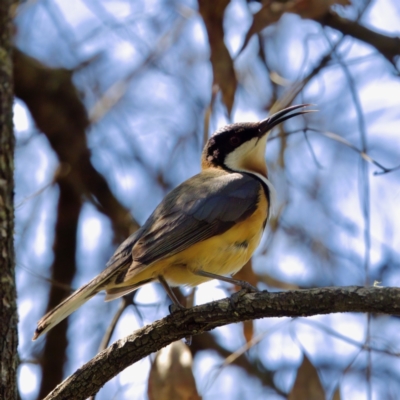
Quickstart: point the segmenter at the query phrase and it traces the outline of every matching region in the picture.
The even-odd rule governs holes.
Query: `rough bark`
[[[304,317],[313,315],[343,312],[370,312],[396,315],[400,315],[400,288],[362,287],[343,287],[319,288],[308,290],[296,290],[276,293],[260,292],[234,296],[230,299],[225,299],[177,312],[138,330],[132,334],[114,343],[75,372],[47,396],[45,400],[76,399],[84,399],[94,394],[109,380],[130,365],[175,341],[191,335],[197,335],[220,326],[251,319],[270,317]]]
[[[17,349],[18,340],[17,333],[17,318],[14,251],[13,244],[14,219],[13,200],[13,191],[14,187],[13,174],[14,166],[13,162],[14,146],[12,119],[13,94],[12,75],[11,20],[10,13],[11,1],[5,0],[0,2],[0,399],[5,400],[17,399],[17,366],[18,362]]]

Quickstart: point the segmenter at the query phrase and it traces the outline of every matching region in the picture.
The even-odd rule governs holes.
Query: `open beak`
[[[314,110],[303,110],[295,112],[292,111],[298,110],[302,108],[311,106],[311,104],[300,104],[302,105],[297,105],[286,108],[261,121],[259,124],[259,128],[260,136],[263,136],[271,130],[277,125],[293,117],[304,114],[316,111]]]

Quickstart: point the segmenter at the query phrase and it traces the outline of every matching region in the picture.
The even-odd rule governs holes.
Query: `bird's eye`
[[[232,136],[230,139],[230,144],[235,147],[237,147],[240,143],[240,139],[236,136]]]

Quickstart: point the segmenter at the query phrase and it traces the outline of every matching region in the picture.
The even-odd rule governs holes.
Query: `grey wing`
[[[132,263],[132,248],[137,241],[141,234],[142,228],[140,228],[126,239],[117,249],[106,265],[107,267],[99,276],[99,278],[103,277],[108,279],[104,279],[105,283],[113,282],[118,283],[122,281],[128,269]]]
[[[235,224],[243,220],[255,211],[258,203],[261,184],[255,179],[247,175],[237,174],[225,174],[214,177],[206,173],[202,173],[188,180],[168,194],[141,228],[122,243],[107,264],[107,268],[103,273],[107,274],[115,284],[119,284],[140,272],[149,265],[160,259],[176,254],[196,243],[225,232]]]
[[[136,266],[150,265],[156,261],[180,252],[194,244],[225,232],[235,224],[247,218],[256,210],[262,185],[258,180],[244,174],[225,174],[214,177],[208,176],[203,173],[196,176],[185,182],[170,193],[157,208],[143,227],[140,236],[131,249]]]

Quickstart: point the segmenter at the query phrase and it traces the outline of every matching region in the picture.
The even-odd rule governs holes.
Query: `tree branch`
[[[313,17],[308,14],[313,12],[308,8],[307,16],[301,14],[302,8],[293,7],[293,3],[288,0],[281,0],[278,4],[287,3],[288,8],[277,8],[271,7],[272,3],[264,2],[262,8],[254,16],[254,20],[252,25],[248,32],[240,52],[246,47],[253,34],[261,31],[262,29],[279,20],[284,12],[295,12],[300,14],[304,18],[311,18],[323,25],[328,26],[339,31],[345,35],[349,35],[374,47],[388,60],[396,67],[396,58],[400,56],[400,37],[388,36],[377,32],[362,25],[357,21],[347,19],[340,16],[332,10],[328,11],[323,17]]]
[[[400,38],[388,36],[369,29],[355,21],[350,20],[343,18],[331,11],[320,21],[322,25],[326,25],[339,31],[345,35],[349,35],[374,47],[388,60],[395,65],[395,58],[400,56]]]
[[[91,153],[87,145],[85,132],[89,125],[89,121],[86,110],[72,81],[72,71],[64,69],[49,68],[18,50],[14,48],[15,95],[25,102],[38,128],[45,134],[61,163],[61,171],[65,177],[76,190],[89,198],[94,197],[97,201],[93,202],[97,208],[111,219],[116,237],[116,242],[120,242],[140,226],[132,219],[129,212],[115,197],[111,191],[106,180],[94,167],[91,162]]]
[[[57,180],[60,191],[57,210],[57,222],[55,228],[55,237],[53,246],[54,254],[54,260],[51,269],[51,277],[53,281],[61,282],[67,286],[70,286],[75,275],[76,269],[76,261],[75,263],[77,241],[78,223],[82,205],[81,196],[75,189],[67,179],[61,177]],[[63,375],[63,369],[68,344],[67,335],[68,323],[69,319],[65,319],[52,330],[48,333],[45,343],[42,355],[40,359],[42,368],[42,378],[39,394],[40,399],[46,396],[56,385],[62,381]],[[51,310],[63,300],[71,292],[61,289],[55,285],[51,285],[46,311]]]
[[[179,310],[175,313],[153,323],[138,330],[131,335],[119,340],[97,355],[58,386],[44,400],[77,399],[84,399],[94,394],[108,381],[124,369],[134,363],[175,341],[191,335],[197,335],[221,326],[246,320],[270,317],[294,317],[343,312],[370,312],[396,315],[400,315],[400,288],[362,287],[350,286],[352,287],[341,287],[319,288],[307,290],[297,290],[277,293],[261,292],[239,295],[184,310]]]
[[[91,162],[91,155],[86,138],[86,130],[89,124],[86,110],[72,81],[72,72],[65,69],[49,68],[15,48],[13,56],[14,65],[15,95],[25,102],[37,126],[46,136],[60,161],[60,167],[55,175],[55,181],[59,184],[60,192],[54,249],[54,262],[52,268],[52,280],[70,284],[75,276],[76,231],[81,209],[81,202],[83,197],[93,201],[98,210],[109,217],[113,225],[115,241],[118,243],[139,227],[137,222],[132,219],[129,212],[113,194],[105,178],[96,170]],[[41,361],[43,376],[40,392],[41,399],[61,380],[66,349],[68,344],[66,334],[68,322],[64,320],[47,336]],[[65,297],[65,292],[52,284],[47,310],[51,309]]]
[[[18,341],[18,318],[16,296],[15,267],[15,259],[13,238],[14,232],[14,208],[13,204],[14,196],[14,153],[13,116],[12,110],[13,104],[13,86],[12,49],[11,45],[12,39],[11,9],[12,0],[0,1],[0,399],[18,399],[17,380],[18,355],[17,351]]]

